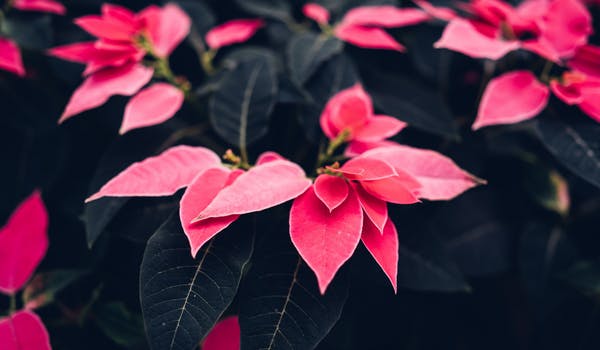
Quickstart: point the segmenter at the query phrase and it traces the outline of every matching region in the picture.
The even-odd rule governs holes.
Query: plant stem
[[[548,60],[546,60],[546,61],[541,74],[540,76],[540,80],[543,82],[549,82],[550,78],[549,74],[550,74],[551,71],[553,66],[553,62]]]
[[[211,49],[202,53],[201,52],[200,59],[201,65],[204,71],[207,75],[212,75],[214,74],[216,70],[213,65],[213,60],[217,53],[217,50]]]
[[[240,166],[243,167],[249,167],[249,161],[248,156],[247,149],[245,145],[240,145],[240,152],[241,162]]]
[[[16,311],[17,307],[16,296],[15,294],[11,294],[10,297],[9,311],[9,315],[11,315]]]

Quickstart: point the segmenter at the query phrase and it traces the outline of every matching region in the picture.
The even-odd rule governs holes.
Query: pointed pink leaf
[[[185,38],[189,34],[191,26],[191,19],[179,6],[169,3],[162,8],[154,7],[148,8],[146,14],[154,18],[148,20],[146,26],[153,49],[154,54],[160,57],[167,57]],[[144,18],[144,13],[139,16]]]
[[[348,195],[349,190],[346,181],[340,177],[324,174],[317,177],[314,184],[314,191],[316,196],[326,205],[330,212],[335,209],[344,202]]]
[[[240,19],[236,20],[232,20],[211,29],[206,35],[205,39],[209,47],[214,50],[218,49],[222,47],[237,43],[241,43],[246,41],[252,37],[264,24],[263,20],[257,19]]]
[[[542,37],[537,38],[532,40],[526,40],[521,42],[521,48],[532,52],[550,61],[554,62],[558,64],[562,64],[560,55],[557,51],[553,44],[549,42],[546,38]]]
[[[301,256],[308,265],[316,274],[321,293],[324,294],[328,286],[341,266],[352,256],[360,239],[363,221],[362,211],[359,202],[355,193],[351,190],[346,200],[331,213],[316,195],[313,186],[294,201],[290,214],[290,230],[291,240]]]
[[[304,192],[311,185],[311,181],[307,178],[303,170],[295,163],[285,160],[276,160],[256,166],[238,177],[232,185],[223,189],[208,206],[207,208],[200,212],[195,221],[199,221],[214,217],[221,217],[260,211],[276,206],[295,198]]]
[[[62,59],[80,63],[86,63],[89,61],[93,60],[98,52],[97,48],[95,46],[95,42],[91,41],[89,42],[82,42],[55,47],[47,51],[51,55]]]
[[[356,46],[364,48],[378,49],[393,50],[401,52],[405,52],[405,47],[399,43],[389,34],[382,29],[373,27],[369,27],[357,25],[341,25],[335,28],[335,35],[340,39]]]
[[[8,317],[0,319],[0,345],[2,345],[2,350],[51,350],[51,347],[48,333],[41,319],[33,312],[25,310],[26,311],[20,311]]]
[[[388,202],[399,204],[412,204],[420,202],[416,194],[422,185],[410,174],[399,171],[397,171],[399,175],[382,179],[370,181],[361,181],[360,184],[368,193],[381,200]]]
[[[14,0],[12,3],[12,7],[16,8],[23,11],[36,11],[52,13],[60,15],[64,15],[66,12],[66,8],[60,2],[51,0]]]
[[[74,20],[74,23],[90,34],[99,38],[118,41],[132,41],[138,29],[136,22],[130,23],[108,19],[97,15],[88,15],[86,16],[80,17]]]
[[[20,51],[16,44],[12,41],[8,39],[0,37],[0,69],[2,69],[16,74],[19,76],[25,76],[25,69],[22,60]]]
[[[485,182],[463,170],[458,166],[449,158],[435,151],[415,148],[401,145],[379,148],[365,152],[361,157],[371,157],[383,160],[392,165],[396,170],[400,169],[409,173],[415,177],[422,186],[418,191],[419,198],[431,200],[449,200],[459,195],[467,190]]]
[[[579,0],[555,0],[550,2],[545,19],[542,35],[555,49],[561,57],[569,57],[573,55],[578,47],[587,44],[588,36],[593,32],[591,15],[585,6]]]
[[[156,125],[164,122],[173,117],[182,106],[184,99],[184,93],[178,88],[166,83],[156,83],[141,91],[129,101],[126,107],[122,124],[119,133],[123,134],[133,129]]]
[[[268,151],[263,153],[257,158],[256,165],[260,165],[266,163],[277,160],[285,160],[285,158],[277,153],[272,151]]]
[[[119,95],[130,96],[136,93],[151,80],[153,73],[153,69],[136,64],[130,64],[126,66],[105,69],[94,74],[87,78],[81,86],[77,88],[71,97],[59,121],[61,123],[75,115],[85,111],[91,109],[101,106],[113,95]]]
[[[364,190],[361,186],[356,184],[352,186],[357,194],[362,208],[366,214],[369,220],[364,221],[370,221],[376,226],[380,233],[383,233],[384,227],[388,220],[388,212],[387,203],[384,201],[374,197]]]
[[[519,49],[520,45],[518,41],[505,41],[487,36],[478,31],[469,21],[458,18],[450,21],[446,27],[441,38],[433,46],[437,48],[444,48],[462,53],[473,58],[487,58],[493,60],[498,60],[511,51]]]
[[[213,152],[207,148],[186,146],[174,146],[158,155],[133,164],[109,181],[95,194],[88,198],[86,202],[92,201],[105,196],[122,197],[145,196],[168,196],[173,194],[178,190],[189,185],[199,173],[209,168],[220,166],[221,162],[219,157]]]
[[[343,174],[349,179],[354,180],[377,180],[397,176],[398,174],[392,166],[384,161],[372,158],[362,157],[357,157],[346,162],[338,171]]]
[[[413,2],[431,16],[440,20],[449,21],[453,19],[458,18],[456,12],[451,9],[444,7],[433,6],[430,2],[423,0],[413,0]]]
[[[381,147],[385,147],[399,144],[392,141],[384,140],[383,141],[371,142],[350,141],[348,145],[344,152],[344,155],[350,158],[355,157],[369,150]]]
[[[377,115],[372,118],[362,127],[356,130],[352,135],[354,140],[365,142],[377,142],[396,135],[399,132],[407,126],[407,124],[393,117],[387,116],[379,116]]]
[[[479,108],[477,117],[472,127],[474,131],[485,126],[504,124],[511,124],[521,122],[532,118],[536,116],[545,109],[548,102],[550,90],[538,80],[530,71],[513,71],[502,75],[491,80],[488,84],[483,94]]]
[[[578,48],[575,54],[572,59],[568,62],[568,66],[575,70],[591,76],[600,77],[600,47],[592,45],[586,45]]]
[[[218,233],[227,227],[239,217],[238,215],[207,219],[196,223],[191,223],[198,213],[205,209],[221,190],[228,185],[227,183],[233,172],[223,167],[216,167],[208,169],[197,176],[188,187],[181,199],[179,212],[182,225],[191,247],[191,253],[194,258],[201,247]]]
[[[153,70],[144,66],[132,63],[126,66],[105,69],[90,76],[76,89],[71,98],[58,122],[61,123],[77,114],[102,105],[113,95],[131,96],[137,92],[152,79]]]
[[[346,13],[342,20],[342,25],[355,26],[373,26],[390,28],[408,26],[418,24],[428,20],[431,18],[427,13],[420,9],[414,8],[397,8],[393,6],[365,6],[352,9]]]
[[[582,90],[582,102],[578,106],[583,112],[596,121],[600,123],[600,88],[595,90]]]
[[[13,294],[22,288],[29,279],[47,252],[48,242],[47,232],[48,224],[48,216],[39,191],[35,191],[17,207],[4,227],[0,228],[0,293]]]
[[[351,135],[357,129],[362,127],[373,117],[373,104],[371,99],[360,84],[355,85],[339,92],[328,101],[320,118],[320,125],[326,136],[331,139],[336,138],[344,130],[350,131]]]
[[[555,79],[550,82],[550,88],[553,94],[565,103],[571,105],[575,105],[580,103],[583,101],[583,97],[581,91],[575,86],[568,84],[563,84]]]
[[[241,334],[238,316],[230,316],[218,322],[212,330],[208,334],[201,345],[201,350],[240,350],[241,346]]]
[[[303,6],[302,11],[305,16],[313,20],[318,23],[323,24],[327,24],[330,18],[330,14],[328,10],[322,6],[318,4],[314,3],[308,3]]]
[[[369,220],[364,220],[363,229],[361,237],[362,242],[382,269],[389,279],[394,289],[394,292],[397,292],[397,276],[399,252],[399,248],[398,235],[394,223],[388,219],[382,234]]]

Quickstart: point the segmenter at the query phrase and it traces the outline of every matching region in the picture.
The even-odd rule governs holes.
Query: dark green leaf
[[[241,8],[250,13],[257,16],[270,18],[285,21],[289,21],[291,18],[291,8],[289,2],[282,0],[236,0],[236,2]]]
[[[425,291],[450,292],[470,291],[470,287],[464,279],[458,267],[454,261],[450,259],[438,237],[426,232],[413,232],[407,233],[401,230],[399,231],[400,247],[398,269],[398,287],[402,287],[414,290]]]
[[[577,263],[560,276],[564,280],[584,294],[592,296],[600,296],[600,261],[585,261]]]
[[[538,118],[535,124],[539,138],[545,146],[559,161],[576,174],[598,187],[600,187],[600,124],[588,118],[570,118],[573,116],[561,116],[565,118]]]
[[[50,15],[41,15],[34,18],[21,18],[20,16],[15,18],[7,18],[2,24],[3,32],[8,34],[10,38],[16,41],[20,47],[36,50],[41,50],[49,48],[53,41],[53,33],[51,19]]]
[[[122,302],[110,302],[112,303],[100,304],[94,307],[94,320],[103,333],[117,344],[126,347],[132,347],[141,345],[144,341],[144,331],[143,321],[140,315],[131,313]]]
[[[323,109],[330,98],[338,92],[353,85],[360,80],[357,72],[350,58],[344,54],[340,54],[324,64],[308,82],[306,88],[314,103],[301,110],[300,117],[300,122],[304,129],[310,141],[316,142],[319,140],[321,133],[319,122],[319,118]]]
[[[150,239],[145,251],[140,273],[140,293],[146,331],[152,349],[161,350],[192,350],[215,324],[230,304],[236,294],[243,269],[251,256],[253,244],[253,234],[246,229],[243,218],[204,246],[195,259],[191,257],[189,243],[182,229],[177,215],[173,215]]]
[[[285,349],[304,350],[314,349],[321,340],[328,334],[339,318],[347,297],[347,287],[345,279],[338,277],[329,287],[325,295],[320,295],[314,274],[298,256],[296,251],[277,249],[259,253],[260,260],[254,263],[247,277],[241,293],[240,308],[240,321],[242,350],[266,349],[273,350]]]
[[[235,62],[235,66],[224,75],[216,90],[210,99],[209,106],[211,122],[217,133],[228,142],[239,147],[244,147],[256,141],[267,133],[270,117],[277,99],[278,86],[275,65],[271,58],[263,55],[254,55]]]
[[[292,80],[302,85],[314,74],[321,64],[329,59],[343,49],[343,43],[339,40],[333,37],[319,35],[309,32],[294,36],[288,45],[287,54],[287,58]]]
[[[458,138],[457,129],[449,108],[436,91],[423,85],[418,81],[401,76],[388,75],[373,71],[365,75],[365,84],[374,101],[375,106],[381,109],[385,114],[396,117],[406,122],[410,125],[425,131],[456,139]]]
[[[109,148],[103,156],[98,165],[90,185],[90,193],[95,193],[107,182],[134,162],[140,161],[154,154],[153,149],[156,150],[166,137],[165,135],[167,130],[160,127],[161,128],[129,133],[118,138]],[[127,202],[130,199],[121,197],[109,197],[96,200],[85,205],[84,218],[88,245],[91,247]]]
[[[38,308],[53,302],[57,293],[58,293],[89,271],[84,270],[55,270],[36,274],[27,285],[24,290],[22,296],[24,304],[30,309]]]

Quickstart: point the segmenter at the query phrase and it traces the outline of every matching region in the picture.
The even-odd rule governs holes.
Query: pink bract
[[[16,44],[11,40],[4,38],[0,38],[0,69],[2,69],[13,73],[19,76],[25,76],[25,69],[22,60],[20,51]]]
[[[397,276],[399,253],[399,246],[398,235],[394,223],[390,220],[388,220],[382,232],[369,220],[364,220],[363,228],[361,236],[361,240],[367,249],[385,273],[393,287],[395,292],[397,292]]]
[[[30,311],[24,310],[16,313],[8,317],[0,319],[0,342],[3,350],[51,350],[51,347],[48,333],[42,321],[36,314]]]
[[[241,345],[240,342],[241,334],[238,316],[230,316],[219,321],[206,337],[201,345],[201,350],[240,350]]]
[[[133,129],[160,124],[173,117],[182,106],[185,97],[183,91],[167,83],[156,83],[141,91],[129,101],[126,107],[121,127],[119,133],[123,134]]]
[[[316,274],[320,290],[323,295],[341,266],[351,257],[359,242],[363,223],[362,209],[354,191],[350,191],[345,201],[338,207],[331,212],[316,195],[313,186],[293,202],[290,214],[290,235],[294,245],[303,259]]]
[[[330,14],[328,10],[322,6],[318,4],[312,3],[308,3],[303,6],[302,11],[305,16],[313,20],[318,23],[323,24],[327,24],[330,19]]]
[[[546,86],[539,82],[535,76],[529,71],[514,71],[502,75],[491,80],[488,84],[483,94],[476,119],[472,127],[475,130],[487,126],[501,124],[509,124],[521,122],[532,118],[538,115],[547,105],[550,91]]]
[[[220,166],[221,162],[219,157],[209,149],[201,147],[181,146],[175,146],[157,156],[151,157],[130,166],[108,182],[95,194],[87,198],[87,202],[106,196],[122,197],[137,196],[165,196],[172,195],[178,190],[189,185],[200,172],[206,169]]]
[[[47,231],[48,227],[48,215],[39,191],[35,191],[17,207],[4,227],[0,228],[0,293],[13,294],[20,290],[30,278],[37,267],[46,254],[48,243]]]
[[[60,2],[51,0],[15,0],[11,2],[11,6],[17,9],[24,11],[37,11],[57,14],[60,15],[64,15],[66,12],[66,8]]]
[[[339,92],[330,99],[320,117],[320,124],[323,131],[328,138],[333,139],[337,137],[343,132],[348,132],[347,141],[368,142],[376,142],[381,141],[396,134],[407,125],[393,117],[376,115],[374,113],[372,100],[359,83],[353,86]]]
[[[259,19],[240,19],[236,20],[231,20],[211,29],[206,35],[205,38],[207,44],[211,49],[215,50],[219,48],[237,43],[241,43],[246,41],[254,35],[264,24],[263,20]]]

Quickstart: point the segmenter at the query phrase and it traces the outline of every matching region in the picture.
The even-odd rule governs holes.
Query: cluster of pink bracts
[[[356,142],[361,143],[361,149],[373,148],[353,157],[340,167],[336,162],[319,169],[315,180],[308,178],[301,167],[273,152],[263,153],[249,170],[223,165],[219,157],[210,150],[202,147],[176,146],[156,156],[130,166],[110,181],[87,200],[92,200],[106,196],[164,196],[174,194],[178,189],[187,187],[180,203],[180,218],[194,257],[203,245],[242,215],[264,210],[294,199],[290,214],[290,237],[300,255],[316,274],[322,294],[339,269],[351,256],[361,240],[388,276],[395,290],[398,255],[398,238],[394,224],[388,216],[387,203],[412,204],[422,200],[449,200],[482,181],[462,170],[448,158],[436,152],[399,145],[385,139],[394,135],[404,127],[403,123],[392,117],[374,115],[371,99],[359,84],[339,93],[329,101],[320,119],[326,135],[333,141],[349,142],[349,149],[356,151]]]

